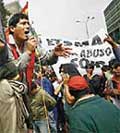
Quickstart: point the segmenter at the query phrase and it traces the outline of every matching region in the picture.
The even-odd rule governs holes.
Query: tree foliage
[[[3,22],[3,26],[6,27],[7,23],[7,16],[11,15],[10,14],[10,12],[9,11],[5,9],[4,2],[3,0],[0,0],[0,11]]]

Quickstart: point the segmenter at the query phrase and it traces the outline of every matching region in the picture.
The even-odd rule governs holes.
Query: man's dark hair
[[[21,13],[17,13],[13,15],[10,19],[8,23],[8,26],[12,26],[15,27],[21,18],[22,19],[27,19],[28,21],[28,16],[25,14]]]
[[[17,76],[18,73],[19,75],[19,71],[15,64],[11,61],[12,62],[10,62],[3,64],[3,65],[0,69],[0,80],[5,78],[6,79],[12,79],[16,76]]]
[[[81,76],[81,75],[77,68],[76,64],[72,63],[67,63],[65,64],[61,64],[61,66],[59,68],[59,73],[64,72],[64,73],[68,73],[70,77],[73,76],[79,76],[77,75]]]
[[[85,69],[94,69],[94,64],[90,63],[91,64],[86,64]]]
[[[87,88],[82,90],[76,90],[78,91],[74,90],[70,90],[70,94],[75,97],[75,100],[77,100],[87,94],[90,94],[90,90],[91,89]]]
[[[31,91],[37,88],[37,83],[36,85],[35,81],[32,81],[31,87]]]
[[[115,68],[115,69],[120,66],[120,62],[116,62],[113,64],[113,68]]]
[[[101,69],[104,73],[105,72],[109,70],[110,70],[110,69],[109,65],[103,65]]]

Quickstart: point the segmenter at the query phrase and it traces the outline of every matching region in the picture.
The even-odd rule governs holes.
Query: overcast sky
[[[76,20],[85,21],[87,21],[86,20],[88,16],[95,17],[95,19],[91,20],[88,21],[88,27],[89,35],[91,36],[93,35],[102,28],[104,28],[106,31],[105,21],[103,11],[112,0],[29,0],[29,15],[31,20],[34,21],[33,27],[34,26],[37,32],[42,34],[42,36],[62,38],[68,39],[72,40],[71,39],[75,40],[76,39],[83,40],[87,38],[86,32],[85,23],[76,23]],[[25,4],[26,0],[19,0],[22,6]],[[9,3],[15,0],[4,0],[5,3]]]

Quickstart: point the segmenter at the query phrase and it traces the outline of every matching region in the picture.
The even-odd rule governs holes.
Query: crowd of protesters
[[[62,79],[59,81],[51,65],[57,63],[58,57],[61,56],[66,57],[70,55],[72,49],[65,47],[61,44],[57,44],[55,48],[50,52],[44,51],[35,37],[29,35],[30,30],[30,26],[28,16],[21,13],[17,13],[12,16],[9,20],[8,25],[9,34],[6,35],[6,42],[0,41],[0,109],[0,133],[74,133],[119,133],[120,131],[120,63],[120,46],[116,43],[113,40],[109,35],[103,40],[109,43],[112,47],[114,54],[116,58],[110,61],[108,65],[103,65],[101,68],[101,74],[94,74],[95,67],[93,63],[86,64],[86,74],[82,75],[78,70],[76,65],[72,63],[61,64],[59,71]],[[36,49],[38,50],[39,54],[36,54]]]

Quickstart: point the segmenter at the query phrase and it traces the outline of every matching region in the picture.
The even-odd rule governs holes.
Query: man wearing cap
[[[120,125],[119,127],[120,121],[120,110],[111,103],[105,100],[99,96],[98,95],[90,94],[89,91],[88,85],[86,81],[83,77],[76,73],[77,69],[76,69],[74,65],[70,63],[71,64],[63,64],[60,68],[60,73],[62,70],[63,75],[62,77],[64,81],[64,86],[66,101],[70,106],[67,108],[66,109],[66,116],[68,121],[69,129],[69,133],[116,133],[120,132]],[[75,71],[70,74],[70,71],[71,69],[66,69],[66,67],[68,68],[69,65],[69,68],[74,68]]]

